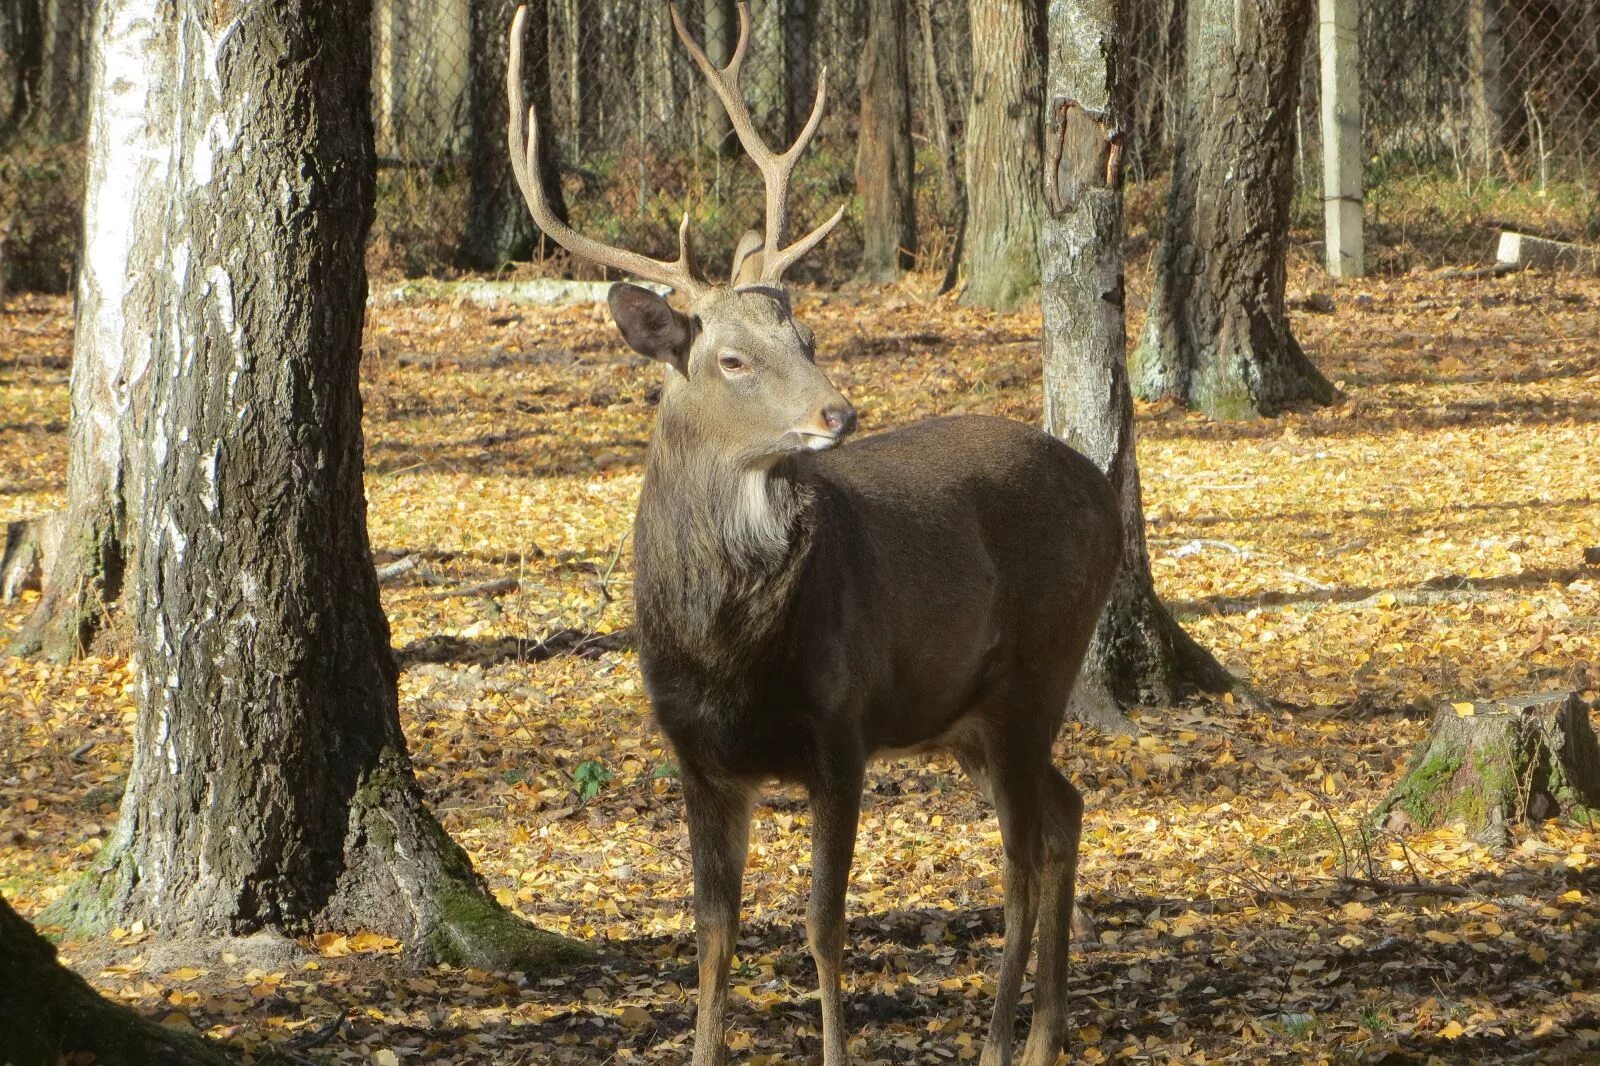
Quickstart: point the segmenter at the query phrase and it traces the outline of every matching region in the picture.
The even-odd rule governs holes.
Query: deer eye
[[[751,366],[744,358],[733,352],[725,352],[719,355],[718,362],[719,366],[725,374],[734,375],[750,372]]]

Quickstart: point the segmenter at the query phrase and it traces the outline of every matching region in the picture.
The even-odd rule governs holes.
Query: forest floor
[[[1535,275],[1474,279],[1421,276],[1333,285],[1308,274],[1296,278],[1295,330],[1344,396],[1337,406],[1257,423],[1217,424],[1172,408],[1139,409],[1139,449],[1157,587],[1191,632],[1281,708],[1268,714],[1216,699],[1140,710],[1136,739],[1067,729],[1056,756],[1087,796],[1080,891],[1100,935],[1073,953],[1073,1062],[1600,1062],[1600,832],[1562,820],[1515,828],[1509,848],[1487,848],[1452,828],[1401,837],[1373,829],[1371,815],[1441,702],[1600,687],[1600,566],[1585,565],[1583,549],[1600,545],[1600,282]],[[672,758],[652,724],[625,631],[631,623],[629,531],[659,373],[625,350],[600,308],[490,310],[438,304],[373,308],[366,369],[369,521],[379,564],[414,556],[420,565],[386,587],[407,733],[433,806],[502,899],[537,923],[606,948],[605,963],[552,977],[406,967],[395,942],[357,930],[304,943],[305,954],[265,972],[228,953],[175,965],[149,930],[118,930],[115,944],[63,945],[104,993],[259,1055],[283,1047],[299,1062],[669,1063],[687,1060],[694,986],[688,855]],[[1001,944],[999,838],[992,816],[947,759],[887,763],[871,771],[849,903],[848,1018],[857,1059],[873,1064],[976,1061]],[[114,821],[135,707],[127,660],[105,655],[68,667],[0,660],[0,892],[32,916],[88,864]],[[958,410],[1039,419],[1038,313],[980,314],[905,287],[798,299],[827,372],[859,408],[866,432]],[[796,1064],[818,1054],[818,1011],[802,929],[808,817],[798,793],[778,791],[756,812],[730,1040],[736,1062]],[[0,315],[0,522],[53,508],[63,490],[70,324],[66,302],[17,296]],[[0,640],[24,619],[27,601],[0,607]],[[498,595],[455,594],[497,580]]]

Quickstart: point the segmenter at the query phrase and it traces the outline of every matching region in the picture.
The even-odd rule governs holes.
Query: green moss
[[[65,939],[87,939],[105,935],[119,923],[124,892],[138,880],[132,855],[115,843],[108,843],[102,850],[91,869],[78,879],[63,896],[39,913],[39,924],[59,927]]]
[[[439,913],[438,923],[428,935],[429,952],[440,961],[454,965],[536,974],[595,959],[595,952],[585,945],[538,928],[503,909],[478,886],[457,883],[442,888],[435,900]]]
[[[1461,767],[1460,754],[1445,755],[1434,753],[1408,775],[1397,796],[1398,805],[1420,825],[1432,825],[1448,810],[1449,804],[1439,804],[1438,794],[1453,778]]]

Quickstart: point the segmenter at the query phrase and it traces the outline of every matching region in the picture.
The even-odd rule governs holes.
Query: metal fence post
[[[1329,274],[1340,278],[1360,276],[1364,271],[1362,165],[1363,157],[1360,105],[1360,83],[1357,28],[1359,0],[1320,0],[1319,43],[1322,93],[1321,122],[1322,128],[1326,263]]]

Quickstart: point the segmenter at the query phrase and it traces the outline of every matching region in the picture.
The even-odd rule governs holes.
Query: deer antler
[[[738,3],[740,28],[738,42],[728,63],[719,69],[687,31],[674,3],[668,7],[676,31],[723,105],[743,148],[762,172],[766,194],[766,234],[761,282],[777,286],[787,268],[817,245],[844,216],[843,206],[829,219],[793,244],[787,244],[789,182],[795,165],[819,127],[825,105],[827,78],[826,68],[819,75],[817,93],[809,119],[793,144],[783,153],[774,153],[758,134],[738,84],[750,34],[750,15],[747,2]]]
[[[550,208],[542,183],[538,161],[539,126],[535,109],[526,105],[522,85],[522,47],[526,9],[519,5],[511,25],[507,79],[509,110],[508,138],[513,172],[534,220],[541,230],[573,255],[651,281],[664,284],[695,300],[710,287],[700,276],[693,257],[689,236],[689,217],[686,212],[678,229],[679,257],[675,262],[658,260],[585,237],[560,220]]]

